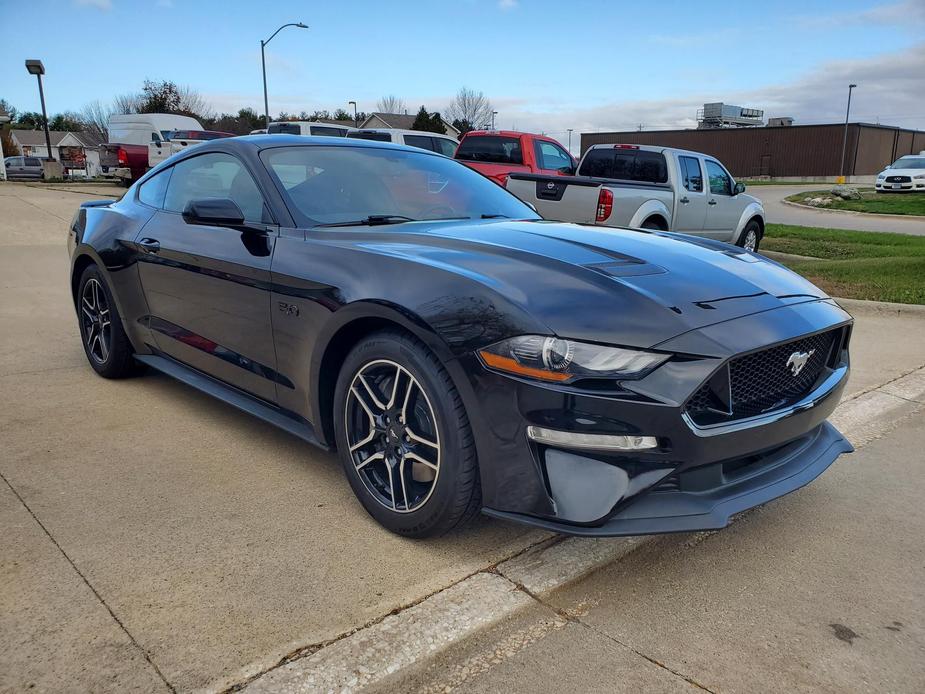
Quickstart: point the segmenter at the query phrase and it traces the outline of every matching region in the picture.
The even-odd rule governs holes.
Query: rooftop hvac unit
[[[698,127],[702,129],[717,128],[750,127],[763,125],[763,110],[747,108],[718,102],[705,104],[697,113]]]
[[[767,127],[792,126],[794,121],[794,117],[774,117],[768,119]]]

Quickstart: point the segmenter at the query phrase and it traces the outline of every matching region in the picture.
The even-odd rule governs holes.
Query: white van
[[[429,150],[449,157],[453,157],[459,142],[447,135],[422,131],[395,129],[379,128],[377,129],[366,129],[356,130],[347,134],[347,138],[352,138],[397,143]]]
[[[186,116],[170,114],[152,114],[143,114],[114,115],[109,118],[108,142],[112,143],[144,145],[169,139],[169,133],[173,131],[184,130],[188,131],[192,130],[199,131],[203,130],[201,124],[194,118]]]
[[[266,130],[267,134],[289,134],[309,136],[323,136],[344,137],[350,132],[355,130],[355,128],[322,122],[308,121],[291,121],[289,122],[272,122]]]

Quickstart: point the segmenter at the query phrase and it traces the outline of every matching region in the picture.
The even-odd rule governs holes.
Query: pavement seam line
[[[176,689],[168,680],[152,659],[149,653],[144,649],[127,628],[104,599],[65,551],[11,483],[1,472],[0,477],[6,484],[22,505],[80,578],[110,615],[117,625],[123,631],[130,641],[141,653],[145,659],[158,675],[170,692],[176,693]]]
[[[276,664],[240,681],[225,686],[218,690],[226,692],[239,691],[278,668],[303,658],[313,656],[321,650],[354,636],[368,628],[379,624],[390,616],[397,615],[430,599],[468,579],[481,573],[491,573],[503,578],[539,604],[550,607],[533,592],[498,569],[501,564],[522,556],[541,545],[546,545],[541,551],[566,542],[571,538],[560,535],[538,541],[508,557],[478,570],[443,588],[438,589],[406,606],[397,608],[365,625],[349,631],[331,640],[317,644],[317,648],[310,646],[292,652],[291,657],[284,658]],[[579,579],[587,577],[613,562],[605,560],[602,564],[584,569],[574,576],[562,575],[556,583],[550,582],[550,586],[542,594],[549,594]],[[918,372],[924,367],[918,366],[910,371],[843,401],[833,413],[833,417],[843,405],[876,392],[889,396],[893,394],[880,392],[879,388],[895,383]],[[602,634],[631,651],[706,691],[712,691],[707,688],[625,644],[607,635]],[[613,560],[618,561],[658,536],[648,536],[640,539],[638,543],[627,552]],[[898,401],[909,402],[916,405],[923,404],[895,396]],[[893,428],[889,422],[887,427],[880,426],[881,434]],[[878,435],[858,444],[855,448],[861,448]],[[738,518],[746,514],[740,514],[729,521],[730,525]],[[565,615],[551,607],[560,617]],[[850,439],[850,433],[846,430],[843,434]],[[469,635],[464,635],[459,641],[465,640]]]

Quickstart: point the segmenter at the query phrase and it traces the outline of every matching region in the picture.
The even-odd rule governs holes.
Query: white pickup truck
[[[506,180],[506,189],[534,207],[545,219],[609,226],[654,229],[697,235],[732,243],[753,251],[757,250],[764,232],[766,218],[759,199],[744,194],[745,186],[735,181],[722,164],[710,156],[695,152],[656,146],[618,144],[614,145],[594,145],[586,151],[579,164],[576,176],[511,173]]]

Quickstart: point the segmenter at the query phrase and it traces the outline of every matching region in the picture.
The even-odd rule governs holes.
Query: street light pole
[[[263,85],[265,112],[265,124],[267,129],[269,128],[270,120],[269,116],[267,87],[265,61],[265,46],[283,29],[290,26],[307,29],[309,27],[302,22],[285,24],[279,27],[268,39],[260,41],[261,47],[261,57],[262,65]]]
[[[491,128],[492,131],[496,130],[495,129],[495,117],[498,113],[498,111],[492,111]]]
[[[43,89],[42,76],[45,72],[43,64],[40,60],[32,59],[25,60],[25,65],[28,72],[37,76],[42,110],[47,150],[47,159],[51,161],[56,161],[52,155],[49,127]]]
[[[571,129],[567,129],[568,135],[568,150],[571,155],[571,137],[573,130],[573,129],[569,128]]]
[[[349,100],[348,105],[352,105],[354,109],[354,115],[355,127],[359,127],[358,117],[357,104],[355,101],[350,101]]]
[[[845,169],[846,151],[848,128],[849,121],[852,90],[858,86],[855,84],[850,84],[847,103],[846,116],[843,138],[843,146],[841,163],[840,176],[842,178],[842,182],[845,182]]]
[[[10,116],[4,111],[0,110],[0,180],[7,181],[7,176],[3,149],[2,136],[3,127],[11,120]]]

